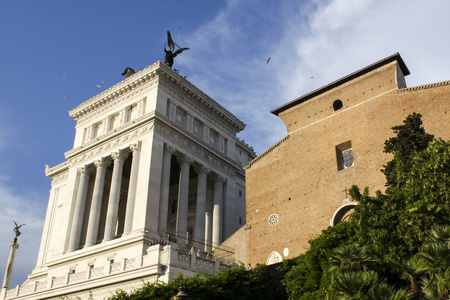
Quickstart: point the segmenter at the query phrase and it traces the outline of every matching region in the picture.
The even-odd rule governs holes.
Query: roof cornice
[[[158,61],[150,66],[139,71],[115,85],[81,104],[77,107],[69,111],[69,115],[76,120],[77,120],[94,110],[116,99],[126,93],[137,88],[152,79],[158,76],[163,79],[169,82],[200,103],[220,118],[224,119],[238,132],[243,130],[246,125],[226,109],[195,86],[183,77],[178,74],[169,67],[160,61]]]
[[[278,116],[282,112],[299,104],[317,96],[326,92],[345,83],[368,73],[392,62],[397,61],[402,71],[404,76],[410,75],[410,73],[406,65],[398,52],[397,53],[374,63],[333,82],[325,86],[311,92],[293,100],[271,111],[274,115]]]
[[[158,75],[158,71],[161,64],[163,64],[159,61],[144,69],[140,70],[134,74],[113,86],[90,99],[84,102],[75,108],[69,111],[69,115],[76,120],[82,117],[88,113],[112,101],[121,96],[129,91],[138,87],[152,79]]]

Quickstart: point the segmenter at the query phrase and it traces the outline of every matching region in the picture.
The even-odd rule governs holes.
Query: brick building
[[[241,234],[247,237],[246,259],[248,263],[274,263],[286,258],[294,257],[304,252],[312,235],[337,223],[357,204],[348,197],[347,190],[355,184],[362,188],[369,187],[372,194],[379,189],[384,190],[385,178],[380,170],[392,156],[383,152],[385,140],[394,135],[391,127],[402,124],[406,116],[414,112],[421,113],[426,131],[446,140],[450,139],[450,81],[407,88],[405,78],[409,71],[399,54],[397,53],[292,101],[271,111],[283,120],[287,129],[287,136],[249,163],[246,167],[246,203],[247,223]]]

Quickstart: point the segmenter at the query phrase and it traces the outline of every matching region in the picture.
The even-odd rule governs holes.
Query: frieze
[[[148,124],[121,136],[113,140],[106,142],[95,148],[77,157],[70,159],[71,164],[77,164],[106,152],[112,148],[126,144],[126,142],[130,140],[140,136],[153,130],[155,124],[151,123],[153,124]]]
[[[173,131],[163,126],[156,124],[154,129],[162,134],[170,140],[181,146],[182,149],[187,150],[208,163],[208,164],[213,165],[233,178],[235,178],[237,172],[220,161],[208,153],[203,148],[196,145],[180,135]],[[240,172],[243,173],[243,170]]]
[[[152,86],[157,85],[157,84],[159,80],[157,78],[152,81],[146,85],[138,89],[136,89],[116,100],[111,102],[107,105],[104,105],[101,109],[97,109],[96,111],[91,113],[88,115],[77,120],[77,125],[78,125],[82,124],[91,119],[97,115],[100,114],[106,110],[109,110],[121,103],[151,87]]]
[[[53,186],[59,184],[61,182],[65,181],[68,177],[68,171],[65,172],[59,175],[54,177],[51,184]]]
[[[107,133],[92,140],[84,144],[83,145],[68,151],[65,154],[66,158],[79,151],[83,149],[83,148],[87,148],[96,143],[107,138],[112,135],[118,134],[118,132],[123,131],[127,128],[130,127],[134,126],[138,123],[146,119],[148,119],[154,116],[155,115],[155,111],[153,111],[145,115],[141,116],[130,122],[128,122],[117,128],[108,132]]]

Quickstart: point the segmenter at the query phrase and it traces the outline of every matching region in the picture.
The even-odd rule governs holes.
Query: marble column
[[[78,249],[81,237],[81,233],[82,229],[83,219],[85,208],[88,189],[90,168],[86,167],[83,167],[77,170],[80,176],[79,181],[78,190],[75,204],[75,208],[72,220],[72,224],[70,237],[68,251],[74,251]]]
[[[86,241],[85,248],[93,245],[96,243],[97,239],[101,209],[105,180],[105,176],[107,168],[110,163],[110,159],[101,159],[94,162],[94,164],[96,167],[96,174],[93,193],[93,196],[91,204],[89,219],[87,230]]]
[[[111,187],[108,204],[106,220],[105,225],[105,230],[104,237],[103,241],[107,241],[111,240],[115,238],[115,234],[117,222],[119,205],[121,185],[122,177],[123,165],[128,153],[120,152],[116,152],[111,155],[114,161],[114,165],[112,177],[111,182]]]
[[[187,156],[182,156],[178,158],[180,165],[180,178],[179,183],[178,202],[177,219],[176,226],[177,240],[179,244],[185,244],[186,242],[188,212],[189,184],[189,176],[190,166],[193,160]]]
[[[16,251],[19,247],[19,245],[17,242],[17,235],[13,243],[10,244],[10,254],[8,259],[7,266],[5,272],[2,288],[8,289],[9,287],[12,274],[15,257]]]
[[[136,196],[136,192],[138,176],[139,165],[140,157],[140,143],[129,146],[132,152],[132,161],[128,193],[127,202],[125,221],[124,230],[124,234],[128,234],[132,229],[132,225],[134,213],[135,200]]]
[[[196,248],[201,249],[201,245],[204,244],[205,238],[205,229],[206,199],[207,176],[210,170],[204,166],[200,166],[196,168],[198,176],[197,193],[196,210],[195,233],[195,239],[197,243]]]
[[[222,221],[223,199],[223,185],[226,181],[226,179],[220,176],[216,176],[214,184],[213,205],[213,220],[212,239],[212,243],[213,247],[218,247],[222,239]]]
[[[173,147],[165,145],[164,149],[163,158],[161,180],[160,208],[159,215],[158,231],[161,237],[163,237],[165,233],[167,227],[168,209],[169,193],[170,185],[171,161],[172,155],[175,151]]]
[[[208,195],[207,198],[206,204],[205,223],[205,234],[204,238],[205,240],[205,244],[204,251],[210,253],[212,250],[212,225],[213,217],[212,219],[213,211],[213,205],[212,201],[213,199],[212,195]]]

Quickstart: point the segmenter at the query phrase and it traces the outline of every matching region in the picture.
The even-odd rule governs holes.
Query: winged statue
[[[165,53],[165,59],[164,63],[168,65],[170,67],[172,67],[174,60],[174,59],[177,55],[181,53],[185,50],[187,50],[190,48],[181,48],[179,47],[176,51],[175,48],[175,44],[172,39],[170,32],[171,31],[167,31],[168,45],[169,49],[168,51],[165,47],[164,49]]]

